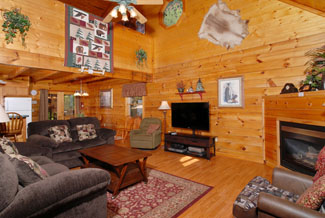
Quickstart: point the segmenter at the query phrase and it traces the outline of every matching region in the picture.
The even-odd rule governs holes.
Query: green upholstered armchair
[[[137,148],[150,149],[154,149],[160,145],[161,141],[161,120],[157,118],[145,118],[141,121],[140,128],[141,129],[133,130],[130,133],[130,141],[131,147]],[[151,128],[156,129],[151,133],[150,134],[151,131],[147,129],[153,129]]]

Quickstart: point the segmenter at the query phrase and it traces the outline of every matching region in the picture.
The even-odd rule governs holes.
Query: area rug
[[[108,204],[107,202],[108,210],[108,217],[118,218],[122,218],[126,217],[131,218],[136,218],[140,217],[145,218],[169,218],[178,216],[206,194],[212,189],[212,187],[198,183],[155,170],[152,169],[148,169],[148,183],[146,184],[142,182],[129,187],[121,191],[116,199],[111,199],[111,193],[107,193]]]

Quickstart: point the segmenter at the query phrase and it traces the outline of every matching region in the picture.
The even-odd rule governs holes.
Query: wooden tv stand
[[[211,154],[210,149],[213,148],[213,154],[211,155],[215,156],[215,147],[214,138],[209,136],[192,135],[188,134],[179,134],[175,135],[165,134],[165,141],[164,150],[167,151],[180,153],[193,156],[202,157],[207,159],[210,160]],[[198,153],[192,152],[187,149],[190,147],[197,148],[201,148],[205,149],[203,153]],[[176,145],[183,145],[183,149],[174,148],[178,146]]]

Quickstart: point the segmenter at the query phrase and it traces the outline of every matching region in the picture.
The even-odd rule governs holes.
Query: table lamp
[[[167,110],[170,110],[171,109],[170,106],[169,106],[167,101],[162,101],[160,106],[159,106],[158,110],[162,110],[164,114],[164,135],[166,132],[166,116]]]

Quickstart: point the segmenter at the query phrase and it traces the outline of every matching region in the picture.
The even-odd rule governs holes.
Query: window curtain
[[[122,90],[122,96],[125,97],[133,97],[142,96],[146,96],[146,83],[137,83],[133,84],[127,84],[123,85]]]
[[[42,89],[40,91],[40,98],[39,115],[39,121],[46,120],[48,120],[48,90]]]

